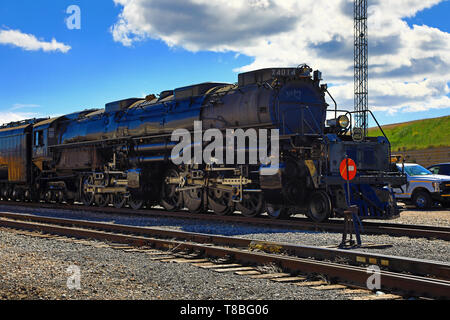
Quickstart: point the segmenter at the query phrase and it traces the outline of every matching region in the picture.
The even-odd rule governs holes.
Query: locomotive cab
[[[38,167],[40,171],[49,170],[50,168],[50,163],[52,160],[52,155],[50,151],[49,147],[57,143],[56,130],[55,126],[59,117],[56,118],[48,119],[41,122],[37,123],[33,126],[32,137],[32,159],[34,164]]]

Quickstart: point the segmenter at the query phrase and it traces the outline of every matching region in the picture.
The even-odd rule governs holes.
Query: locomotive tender
[[[334,216],[341,216],[349,204],[359,205],[359,218],[390,219],[400,214],[390,188],[404,184],[406,178],[390,165],[390,144],[386,137],[363,137],[359,128],[352,128],[353,112],[329,109],[324,97],[328,92],[326,84],[321,84],[321,73],[304,65],[294,68],[281,68],[265,69],[240,74],[238,84],[216,83],[204,83],[163,92],[157,97],[151,94],[144,99],[128,99],[106,104],[105,108],[88,110],[50,119],[36,119],[13,123],[0,127],[0,197],[7,201],[82,202],[87,205],[123,207],[127,204],[134,209],[161,205],[168,210],[186,209],[195,213],[211,211],[218,216],[240,211],[244,216],[256,216],[264,212],[274,218],[285,218],[294,213],[304,213],[318,223]],[[181,128],[193,132],[195,121],[201,121],[203,130],[214,128],[224,131],[228,129],[279,129],[279,165],[269,176],[265,171],[268,167],[260,162],[235,165],[208,163],[175,165],[171,160],[171,152],[178,142],[171,140],[171,132]],[[338,166],[346,156],[353,159],[357,165],[358,175],[351,182],[349,196]],[[232,152],[248,154],[250,147]],[[327,113],[335,118],[328,121]]]

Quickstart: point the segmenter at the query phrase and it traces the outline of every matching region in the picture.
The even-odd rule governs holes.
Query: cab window
[[[43,130],[39,131],[36,131],[35,134],[35,146],[39,147],[44,145],[44,134]]]

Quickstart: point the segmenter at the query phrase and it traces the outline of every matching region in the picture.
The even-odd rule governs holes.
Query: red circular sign
[[[356,163],[351,159],[349,158],[343,160],[340,165],[340,173],[343,179],[346,180],[352,180],[355,178],[357,171]],[[347,166],[348,168],[348,173],[347,170]]]

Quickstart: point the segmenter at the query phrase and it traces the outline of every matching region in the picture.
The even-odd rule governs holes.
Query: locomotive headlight
[[[349,126],[350,122],[349,118],[345,115],[340,115],[342,116],[338,117],[338,123],[341,128],[347,128]]]

